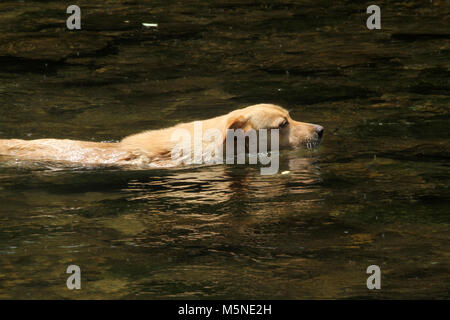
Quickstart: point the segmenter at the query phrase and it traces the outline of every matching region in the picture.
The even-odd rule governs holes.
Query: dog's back
[[[15,157],[22,159],[63,161],[99,164],[116,163],[124,160],[129,157],[129,153],[117,148],[118,143],[102,143],[61,139],[44,139],[32,140],[11,139],[7,140],[0,140],[0,155]]]
[[[115,143],[52,139],[24,140],[16,139],[0,140],[0,155],[15,157],[19,159],[59,161],[87,164],[112,164],[123,165],[148,164],[158,162],[176,165],[178,160],[172,163],[172,153],[180,143],[173,139],[174,135],[182,140],[187,137],[186,141],[189,148],[188,154],[193,154],[196,143],[196,136],[200,139],[200,143],[209,145],[210,141],[204,138],[204,134],[213,132],[218,140],[214,144],[223,144],[228,130],[235,130],[239,129],[245,132],[252,130],[269,129],[277,129],[279,134],[279,148],[298,148],[302,146],[309,148],[316,146],[320,142],[324,128],[317,125],[296,121],[290,118],[288,111],[278,106],[269,104],[259,104],[236,110],[222,116],[204,120],[179,124],[173,127],[157,130],[147,131],[124,138],[121,142]],[[199,152],[206,151],[202,146]],[[183,137],[178,135],[182,131]]]

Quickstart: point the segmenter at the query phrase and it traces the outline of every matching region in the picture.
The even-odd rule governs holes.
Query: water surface
[[[314,152],[286,151],[281,154],[279,175],[261,176],[258,166],[226,165],[159,170],[124,170],[119,168],[73,167],[0,159],[0,298],[28,299],[55,298],[118,298],[133,299],[188,298],[333,299],[338,298],[449,299],[449,189],[450,15],[447,1],[377,1],[382,10],[382,30],[366,30],[366,1],[231,1],[107,1],[100,3],[78,1],[82,11],[82,31],[65,30],[66,6],[58,1],[1,1],[0,6],[0,138],[64,138],[111,142],[137,132],[220,115],[240,107],[263,102],[279,104],[290,110],[293,119],[324,125],[326,134],[320,148]],[[72,263],[81,266],[82,290],[67,290],[65,269]],[[379,265],[382,273],[382,290],[371,291],[366,288],[367,266]],[[141,23],[158,23],[158,29],[143,27]]]

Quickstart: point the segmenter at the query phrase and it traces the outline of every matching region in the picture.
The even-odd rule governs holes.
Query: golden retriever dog
[[[147,131],[126,137],[119,142],[92,142],[62,139],[48,139],[28,140],[12,139],[0,140],[0,156],[12,156],[17,159],[65,162],[92,165],[150,165],[154,164],[167,165],[173,165],[173,151],[180,142],[173,135],[181,131],[189,133],[194,136],[198,133],[202,135],[210,129],[220,133],[221,138],[215,143],[225,146],[227,130],[235,130],[240,129],[245,133],[251,130],[270,129],[279,129],[279,148],[311,148],[318,145],[322,137],[323,127],[318,125],[295,121],[290,117],[288,111],[279,106],[268,104],[258,104],[241,109],[235,110],[227,114],[210,119],[186,123],[181,123],[173,127]],[[196,143],[188,145],[193,147]],[[203,139],[202,144],[206,143]]]

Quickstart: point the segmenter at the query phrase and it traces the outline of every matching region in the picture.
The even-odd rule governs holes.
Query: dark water
[[[116,140],[131,133],[219,115],[240,107],[262,102],[277,103],[291,110],[292,118],[325,126],[323,145],[315,152],[282,152],[279,175],[261,176],[258,167],[230,165],[182,169],[129,171],[110,168],[64,168],[41,163],[0,161],[0,298],[282,298],[286,299],[327,298],[449,298],[449,190],[450,14],[448,1],[377,1],[382,11],[382,30],[366,30],[367,1],[233,1],[78,1],[82,11],[82,30],[70,32],[65,28],[66,4],[58,1],[1,1],[0,6],[0,138],[67,138],[99,141]],[[82,290],[67,290],[65,269],[73,263],[82,268]],[[382,290],[368,291],[366,267],[378,264],[382,274]],[[143,27],[141,23],[159,23],[158,29]]]

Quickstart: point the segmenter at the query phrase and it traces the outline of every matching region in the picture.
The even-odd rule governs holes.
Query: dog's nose
[[[319,125],[315,125],[314,127],[315,131],[320,139],[321,138],[322,138],[323,133],[324,129],[323,127]]]

